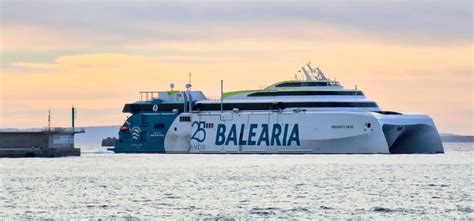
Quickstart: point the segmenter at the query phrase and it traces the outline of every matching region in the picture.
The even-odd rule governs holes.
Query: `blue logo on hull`
[[[197,128],[190,139],[195,140],[200,143],[204,142],[206,138],[206,132],[204,128],[205,122],[201,122],[195,121],[194,123],[193,121],[192,127],[193,129],[196,125]]]
[[[235,125],[237,124],[232,124],[229,130],[225,124],[218,124],[214,144],[217,146],[239,145],[240,146],[258,146],[262,145],[267,146],[288,146],[295,145],[300,146],[299,129],[298,124],[254,124],[250,124],[248,130],[245,128],[246,124]],[[205,122],[196,122],[198,121],[192,123],[193,132],[191,139],[201,143],[205,141],[206,137]]]
[[[234,123],[228,132],[225,124],[219,124],[217,130],[215,145],[237,145],[258,146],[262,145],[269,146],[291,146],[293,143],[300,147],[299,130],[298,124],[294,124],[291,130],[289,124],[284,124],[283,126],[279,124],[275,124],[271,125],[271,127],[267,124],[250,124],[248,131],[245,131],[245,125],[241,124],[239,129]],[[259,128],[261,129],[259,134],[255,131]]]

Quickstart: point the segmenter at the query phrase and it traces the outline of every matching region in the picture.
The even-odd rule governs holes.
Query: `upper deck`
[[[220,98],[214,99],[208,99],[201,91],[191,91],[191,85],[188,83],[186,91],[165,91],[161,92],[153,91],[147,91],[141,92],[141,101],[125,105],[123,112],[130,112],[130,113],[143,111],[166,112],[170,111],[179,112],[214,110],[232,110],[236,109],[243,110],[261,110],[293,108],[303,107],[308,108],[326,109],[331,108],[346,108],[366,110],[368,107],[372,110],[379,110],[376,103],[366,98],[363,92],[359,90],[347,90],[337,81],[328,79],[322,71],[318,68],[312,68],[310,64],[300,69],[305,73],[306,80],[299,80],[283,81],[269,86],[261,90],[253,90],[235,91],[223,93]]]
[[[347,90],[337,81],[328,79],[324,73],[318,68],[313,68],[309,63],[307,66],[300,69],[305,73],[306,79],[304,80],[295,80],[278,82],[261,90],[256,90],[236,91],[225,93],[224,98],[228,100],[245,100],[268,99],[295,100],[305,100],[309,99],[322,100],[357,99],[365,99],[364,92],[357,90]]]

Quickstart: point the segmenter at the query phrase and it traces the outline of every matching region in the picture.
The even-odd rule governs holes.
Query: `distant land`
[[[118,137],[118,131],[121,126],[117,125],[115,126],[96,126],[84,127],[86,132],[87,133],[77,134],[75,136],[75,143],[82,144],[101,144],[102,140],[108,137]],[[446,133],[441,133],[440,135],[443,142],[474,142],[474,135],[461,135]],[[0,128],[0,131],[16,130],[17,129],[11,128]]]
[[[86,133],[82,134],[77,134],[75,137],[75,142],[81,144],[95,144],[93,143],[101,144],[102,140],[108,137],[118,137],[118,131],[120,126],[118,125],[116,126],[97,126],[85,127]],[[443,142],[474,142],[474,136],[470,136],[460,135],[445,133],[441,133],[441,138]]]
[[[474,136],[472,135],[463,135],[449,134],[441,133],[440,135],[443,142],[474,142]]]

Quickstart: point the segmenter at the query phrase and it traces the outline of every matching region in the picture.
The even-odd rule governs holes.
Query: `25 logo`
[[[192,135],[191,139],[194,140],[195,140],[200,143],[204,142],[204,141],[206,138],[206,132],[204,128],[205,124],[205,122],[203,121],[197,122],[199,121],[195,121],[194,123],[193,121],[192,127],[194,130],[195,124],[197,128],[196,129]]]

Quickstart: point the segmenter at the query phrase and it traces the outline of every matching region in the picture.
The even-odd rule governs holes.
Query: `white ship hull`
[[[186,122],[174,121],[165,137],[165,153],[231,153],[282,154],[302,153],[315,154],[357,154],[380,153],[384,154],[393,153],[442,153],[443,149],[441,141],[433,121],[426,115],[409,114],[397,115],[387,115],[371,112],[324,111],[276,112],[242,112],[238,113],[230,112],[212,112],[184,113],[180,116],[190,116],[192,121]]]

